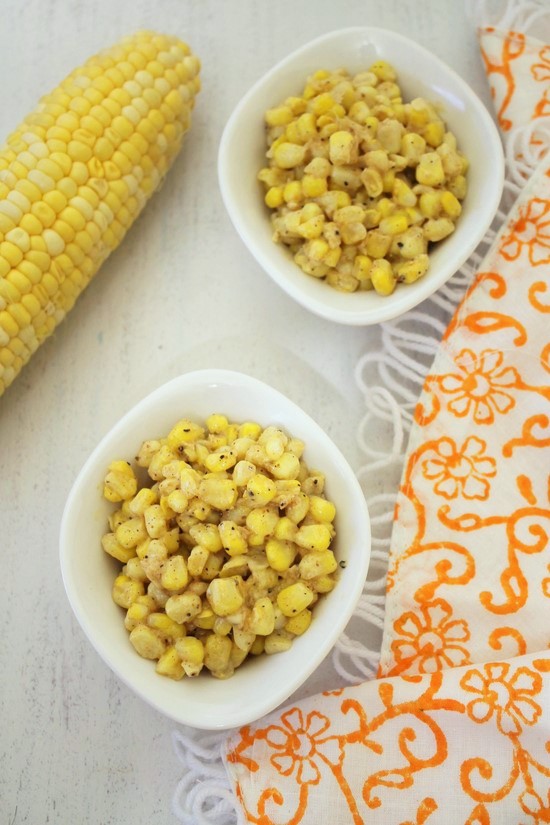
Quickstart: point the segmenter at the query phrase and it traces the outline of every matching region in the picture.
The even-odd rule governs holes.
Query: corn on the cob
[[[116,247],[163,178],[181,145],[200,86],[199,61],[185,44],[173,37],[142,31],[95,56],[69,75],[54,92],[42,98],[38,106],[0,147],[0,396],[38,347],[56,328],[107,256]]]

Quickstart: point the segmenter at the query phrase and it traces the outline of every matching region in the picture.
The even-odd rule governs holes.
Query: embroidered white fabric
[[[418,308],[392,321],[381,324],[374,336],[379,340],[375,350],[372,344],[373,333],[369,331],[369,350],[358,360],[353,377],[362,393],[364,408],[357,435],[357,446],[364,461],[357,472],[371,512],[372,548],[369,575],[352,620],[332,651],[332,664],[343,684],[354,683],[373,677],[377,670],[383,629],[386,575],[394,506],[402,471],[415,406],[442,336],[455,309],[465,292],[527,178],[542,158],[544,143],[536,145],[531,140],[534,129],[548,137],[546,145],[550,144],[550,122],[550,117],[509,132],[505,141],[506,177],[501,205],[489,231],[469,259],[447,284]],[[175,753],[182,766],[182,774],[172,798],[172,812],[183,825],[244,825],[221,760],[220,749],[227,732],[202,732],[189,727],[173,730],[172,740]],[[466,0],[471,23],[529,32],[540,38],[540,25],[543,18],[550,23],[546,0],[507,0]]]

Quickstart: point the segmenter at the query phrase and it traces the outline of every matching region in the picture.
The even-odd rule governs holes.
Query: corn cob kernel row
[[[5,391],[37,348],[59,324],[110,252],[115,249],[167,172],[183,141],[199,87],[199,61],[186,44],[173,37],[142,31],[97,54],[72,73],[28,115],[0,149],[0,396]]]

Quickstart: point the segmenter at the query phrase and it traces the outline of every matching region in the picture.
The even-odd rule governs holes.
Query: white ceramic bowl
[[[353,612],[366,578],[370,554],[370,523],[365,498],[352,469],[329,437],[305,412],[273,388],[241,373],[219,370],[206,370],[185,374],[158,388],[127,413],[100,442],[79,473],[67,500],[60,530],[60,561],[65,588],[74,613],[92,645],[117,676],[148,703],[177,722],[204,729],[232,728],[255,720],[285,701],[306,679],[330,651]],[[335,551],[339,560],[346,562],[334,591],[316,603],[313,623],[304,635],[296,638],[289,651],[271,656],[252,657],[229,680],[221,681],[207,675],[176,682],[155,673],[154,663],[140,658],[131,646],[123,623],[124,613],[111,599],[112,582],[120,565],[102,551],[100,540],[114,506],[102,499],[102,483],[107,465],[115,458],[132,459],[143,440],[164,435],[181,416],[203,421],[211,412],[222,412],[235,422],[253,419],[264,425],[277,424],[306,443],[305,457],[310,465],[325,471],[327,495],[337,504]]]
[[[500,136],[488,111],[466,83],[437,57],[400,34],[378,28],[350,28],[324,35],[291,54],[260,79],[236,107],[225,128],[219,148],[218,169],[220,189],[229,215],[239,235],[259,264],[286,292],[303,306],[325,319],[352,325],[369,325],[393,318],[417,305],[445,283],[461,266],[484,236],[498,208],[503,185],[504,163]],[[263,192],[256,175],[265,164],[265,132],[263,116],[267,108],[279,104],[287,96],[300,93],[308,75],[319,68],[333,69],[345,68],[352,72],[366,69],[377,59],[387,60],[395,67],[405,100],[420,96],[442,105],[442,115],[470,162],[468,177],[469,190],[455,232],[432,250],[428,274],[413,284],[399,286],[391,296],[383,297],[374,292],[342,293],[302,272],[293,261],[287,248],[273,242],[268,210],[263,203]]]

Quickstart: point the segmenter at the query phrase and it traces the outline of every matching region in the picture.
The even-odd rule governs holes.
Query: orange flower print
[[[548,85],[550,78],[550,47],[546,46],[540,50],[539,55],[541,62],[534,64],[531,68],[531,72],[535,80],[545,84],[543,94],[541,99],[537,105],[534,116],[544,116],[550,114],[550,95]]]
[[[520,805],[525,813],[534,818],[535,823],[550,823],[550,790],[548,791],[547,800],[545,803],[540,795],[531,788],[524,791],[519,798]]]
[[[512,261],[518,259],[525,246],[531,265],[536,266],[550,262],[550,202],[539,198],[532,198],[520,211],[518,219],[512,227],[508,235],[504,237],[500,248],[500,252],[506,260]]]
[[[452,610],[449,604],[441,598],[420,606],[420,615],[411,611],[405,613],[394,622],[394,629],[400,638],[395,639],[391,646],[396,662],[395,672],[402,673],[409,669],[422,673],[432,673],[449,667],[464,665],[470,663],[469,652],[458,642],[466,642],[471,636],[465,620],[451,620]]]
[[[510,666],[508,662],[484,664],[483,671],[476,669],[470,670],[462,677],[460,685],[466,691],[477,695],[466,707],[468,715],[474,722],[485,723],[495,714],[497,728],[505,735],[517,735],[521,733],[522,725],[533,725],[542,713],[541,707],[530,698],[539,693],[542,687],[542,680],[540,674],[523,666],[518,668],[509,676]]]
[[[422,471],[425,478],[435,481],[434,492],[448,499],[452,499],[462,495],[466,499],[486,500],[490,489],[490,484],[487,479],[496,476],[496,463],[494,459],[483,454],[487,443],[473,435],[467,439],[459,450],[453,440],[447,437],[441,438],[434,446],[436,457],[427,459],[422,466]]]
[[[448,405],[448,409],[458,417],[472,415],[475,422],[479,424],[493,424],[496,412],[503,414],[515,405],[515,399],[504,390],[518,385],[520,381],[517,371],[511,367],[502,367],[503,353],[497,350],[483,350],[478,358],[471,349],[463,349],[454,361],[460,372],[443,375],[439,381],[442,392],[456,396]]]
[[[300,785],[306,784],[317,785],[322,778],[318,765],[319,759],[337,764],[341,757],[338,741],[334,738],[322,739],[322,734],[328,729],[330,722],[328,718],[316,711],[309,713],[305,720],[300,709],[292,708],[281,715],[283,726],[273,725],[268,728],[266,740],[271,747],[278,752],[270,757],[270,761],[280,774],[287,776],[294,776]]]

